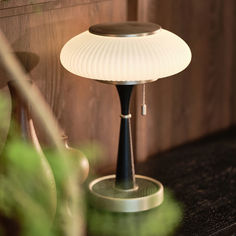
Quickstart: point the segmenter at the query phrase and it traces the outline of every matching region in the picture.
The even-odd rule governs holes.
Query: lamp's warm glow
[[[178,36],[164,29],[160,29],[155,34],[136,37],[110,37],[97,35],[86,31],[76,36],[67,42],[62,49],[60,59],[63,66],[72,73],[87,78],[105,81],[149,81],[173,75],[185,69],[191,61],[191,52],[187,44]]]
[[[91,26],[88,30],[74,37],[65,44],[61,51],[60,59],[63,66],[73,74],[92,79],[115,84],[120,98],[121,108],[121,125],[120,132],[116,174],[99,178],[91,182],[89,186],[90,199],[94,206],[106,210],[117,212],[136,212],[148,210],[158,206],[163,202],[163,187],[161,183],[151,178],[143,176],[135,175],[130,123],[131,114],[129,112],[129,105],[132,90],[135,84],[151,82],[161,78],[173,75],[185,69],[191,61],[191,52],[188,46],[181,38],[153,23],[131,22],[108,23]]]

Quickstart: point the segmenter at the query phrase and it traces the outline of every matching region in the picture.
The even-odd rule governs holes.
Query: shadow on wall
[[[14,53],[18,59],[23,66],[26,72],[28,73],[32,72],[30,71],[37,66],[40,60],[39,56],[37,54],[30,52],[22,51],[18,51]],[[6,86],[9,79],[9,77],[6,72],[4,68],[0,65],[0,89],[2,89]]]
[[[1,63],[0,65],[0,101],[1,99],[0,108],[0,118],[1,122],[0,131],[0,153],[5,143],[7,135],[10,122],[11,108],[11,101],[9,91],[7,85],[8,80],[9,82],[9,77],[6,72],[4,68],[3,70]],[[26,72],[28,73],[39,64],[39,56],[34,53],[28,52],[18,51],[20,52],[15,52],[15,54],[18,59],[23,66]]]

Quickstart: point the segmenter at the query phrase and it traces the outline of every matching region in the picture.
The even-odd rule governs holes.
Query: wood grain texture
[[[60,64],[59,59],[60,50],[67,40],[79,33],[87,29],[90,25],[102,22],[133,20],[148,21],[159,23],[164,28],[174,32],[185,40],[189,45],[193,54],[193,59],[190,65],[186,70],[179,74],[147,85],[147,96],[148,114],[146,118],[140,115],[141,95],[141,86],[137,86],[132,95],[131,105],[134,152],[137,160],[144,160],[149,156],[205,135],[227,127],[236,123],[236,98],[234,90],[236,88],[235,75],[236,48],[234,44],[236,37],[235,27],[236,17],[236,1],[210,0],[205,1],[187,0],[168,1],[164,0],[77,0],[36,0],[34,6],[27,4],[31,1],[21,1],[9,0],[8,4],[19,3],[14,9],[11,5],[0,5],[0,26],[16,52],[24,52],[23,64],[30,67],[33,59],[38,58],[38,64],[31,68],[30,74],[42,92],[62,126],[68,135],[72,146],[80,146],[90,140],[93,144],[100,143],[104,151],[104,161],[100,160],[101,166],[110,165],[114,168],[116,159],[119,133],[120,111],[118,96],[115,87],[75,76],[64,70]],[[5,86],[7,78],[0,69],[0,89]],[[43,143],[47,144],[47,139],[38,126],[39,137]]]
[[[100,22],[123,21],[126,19],[126,1],[114,0],[112,1],[98,1],[61,8],[57,8],[49,11],[42,11],[32,14],[24,14],[0,19],[0,26],[3,31],[10,42],[14,50],[37,55],[39,59],[38,64],[32,69],[30,73],[33,79],[42,92],[57,118],[69,137],[69,141],[74,146],[81,146],[88,141],[92,142],[92,148],[94,143],[99,143],[104,151],[103,156],[103,165],[115,163],[117,153],[119,130],[120,112],[118,96],[114,86],[107,85],[78,77],[71,74],[62,68],[59,59],[60,51],[63,45],[72,37],[86,30],[89,26]],[[47,140],[36,122],[36,126],[41,142],[47,145]],[[1,88],[5,85],[7,78],[1,76]]]
[[[31,13],[37,13],[44,12],[49,10],[62,8],[73,7],[78,6],[76,5],[89,4],[96,3],[104,1],[112,1],[110,0],[19,0],[6,0],[8,1],[0,2],[0,18],[7,17],[15,16],[19,15],[23,15]]]
[[[226,28],[232,35],[231,39],[232,49],[230,56],[232,57],[232,61],[228,64],[228,76],[231,76],[231,116],[233,125],[236,125],[236,79],[235,81],[236,75],[236,47],[235,43],[236,39],[236,4],[234,1],[234,5],[233,7],[229,4],[227,4],[227,9],[226,9],[229,13],[227,18],[233,22],[231,27],[224,26],[226,27]]]
[[[136,0],[131,0],[127,1],[127,20],[130,21],[137,21],[138,15],[138,1]]]
[[[51,2],[54,1],[58,1],[56,0],[1,0],[0,3],[0,9],[2,9],[15,8],[29,5],[33,5],[41,3]]]
[[[176,33],[188,43],[192,51],[193,57],[190,66],[184,71],[174,76],[160,80],[147,86],[147,98],[149,109],[149,113],[146,119],[138,118],[136,130],[141,127],[139,132],[136,150],[139,159],[144,159],[148,156],[198,138],[221,129],[224,129],[231,125],[231,84],[233,55],[232,30],[235,20],[233,22],[233,10],[235,6],[234,1],[212,0],[205,1],[183,0],[173,1],[157,0],[139,0],[138,20],[149,21],[158,23],[164,28]],[[139,91],[137,100],[140,100],[141,96]]]

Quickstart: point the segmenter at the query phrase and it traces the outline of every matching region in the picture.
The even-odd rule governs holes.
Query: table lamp
[[[73,74],[102,82],[109,83],[116,86],[120,98],[121,108],[121,121],[116,175],[105,176],[94,180],[89,184],[90,200],[95,207],[114,212],[135,212],[144,211],[156,207],[162,203],[164,196],[164,192],[162,184],[156,180],[145,176],[135,175],[130,123],[129,103],[132,90],[135,85],[149,83],[161,78],[173,75],[185,69],[191,61],[191,52],[188,46],[181,38],[153,23],[133,22],[122,22],[120,23],[109,23],[93,25],[86,31],[74,37],[67,42],[61,50],[60,58],[62,66]],[[142,112],[145,113],[145,105]]]

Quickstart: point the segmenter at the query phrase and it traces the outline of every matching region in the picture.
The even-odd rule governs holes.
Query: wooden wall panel
[[[0,18],[10,16],[23,15],[31,13],[37,13],[44,12],[49,10],[62,8],[71,7],[78,6],[76,5],[89,4],[96,3],[104,1],[112,1],[110,0],[3,0],[5,1],[0,1]]]
[[[61,125],[65,130],[69,137],[70,142],[74,146],[80,146],[89,141],[100,144],[104,151],[104,158],[103,165],[114,163],[116,159],[119,133],[119,115],[120,111],[118,98],[114,86],[104,84],[77,77],[64,70],[60,64],[59,57],[60,51],[63,45],[72,37],[83,31],[87,30],[90,25],[102,22],[118,21],[122,21],[126,20],[126,1],[116,0],[95,1],[75,0],[72,7],[72,0],[66,2],[70,5],[63,5],[44,10],[43,6],[41,11],[28,13],[28,6],[24,6],[26,11],[25,14],[14,15],[0,18],[0,26],[3,31],[10,42],[15,51],[30,53],[39,59],[39,63],[30,73],[32,77],[44,95]],[[43,143],[48,143],[39,125],[38,130],[40,138]],[[1,88],[6,84],[6,78],[1,77]],[[18,8],[22,11],[22,7]]]
[[[172,1],[160,0],[139,0],[138,20],[149,21],[158,23],[164,28],[174,32],[185,40],[189,45],[192,51],[193,57],[190,66],[180,74],[160,80],[147,86],[147,97],[149,109],[149,113],[146,119],[138,116],[136,131],[138,129],[136,152],[138,159],[144,159],[146,157],[181,144],[228,127],[232,124],[231,119],[231,85],[233,56],[232,52],[233,48],[232,36],[235,19],[234,14],[235,4],[233,0],[226,1],[220,0],[209,0],[205,1],[185,0]],[[140,89],[137,95],[137,101],[141,100]]]
[[[25,6],[34,5],[44,3],[56,1],[58,0],[32,0],[34,1],[30,0],[1,0],[0,3],[0,9],[4,9],[17,8]]]
[[[65,130],[73,146],[82,145],[88,141],[100,143],[104,150],[102,166],[110,165],[114,166],[117,153],[119,130],[119,103],[115,88],[110,85],[102,84],[75,76],[64,70],[59,61],[59,55],[61,48],[68,39],[85,30],[91,25],[102,22],[133,20],[150,21],[158,23],[181,37],[190,45],[193,55],[192,63],[186,70],[179,74],[147,85],[147,97],[148,113],[147,117],[140,116],[140,108],[142,96],[140,85],[135,89],[131,106],[133,114],[132,123],[134,138],[135,157],[139,160],[143,160],[149,156],[224,128],[236,123],[236,98],[234,90],[236,83],[234,79],[235,73],[235,57],[236,53],[234,43],[236,37],[235,28],[236,3],[232,0],[225,1],[221,0],[125,0],[37,0],[33,2],[26,0],[9,0],[5,2],[0,2],[0,26],[12,45],[15,51],[25,52],[24,57],[25,65],[31,67],[32,61],[39,61],[30,73],[52,108],[61,125]],[[0,89],[6,85],[7,77],[0,74]],[[47,144],[45,136],[38,125],[40,140]],[[14,4],[19,4],[15,8]]]
[[[230,64],[228,66],[228,76],[231,76],[232,80],[231,81],[231,110],[232,124],[235,125],[236,125],[236,44],[235,46],[236,38],[236,3],[234,3],[234,7],[233,7],[229,5],[227,9],[228,9],[229,14],[228,15],[228,19],[232,21],[232,27],[227,27],[227,25],[225,25],[225,27],[232,35],[231,41],[231,45],[233,45],[231,53],[228,58],[228,60],[230,60],[229,58],[232,58],[232,60]],[[228,47],[230,46],[228,45],[227,45]]]

